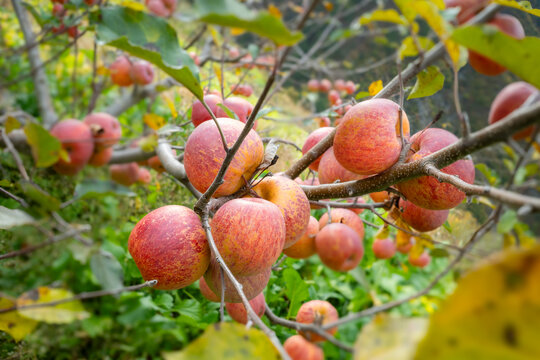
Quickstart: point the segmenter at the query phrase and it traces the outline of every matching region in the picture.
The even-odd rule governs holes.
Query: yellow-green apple
[[[305,303],[300,307],[296,316],[296,321],[305,324],[314,324],[323,325],[337,321],[339,317],[338,313],[334,306],[327,301],[321,300],[312,300]],[[299,330],[299,334],[310,341],[315,342],[325,341],[325,338],[318,334],[308,331],[304,332]],[[327,334],[333,335],[337,332],[337,328],[335,327],[327,330]]]
[[[256,198],[239,198],[227,202],[219,208],[212,219],[211,226],[212,233],[217,247],[226,264],[235,275],[246,276],[255,275],[272,266],[282,252],[285,239],[285,224],[280,208],[267,200]]]
[[[58,173],[64,175],[74,175],[84,168],[90,159],[94,150],[94,144],[91,130],[87,124],[78,120],[72,119],[68,119],[56,123],[49,132],[61,142],[62,147],[67,153],[69,157],[69,161],[60,158],[54,166],[54,170]]]
[[[321,127],[312,132],[307,138],[302,148],[302,153],[305,154],[323,139],[330,133],[335,129],[332,127]],[[309,168],[315,171],[318,171],[318,168],[322,155],[314,161],[309,165]]]
[[[318,177],[321,184],[330,184],[338,181],[340,182],[344,182],[362,179],[366,177],[365,176],[354,173],[344,168],[337,160],[335,156],[333,147],[331,147],[322,156],[318,166]]]
[[[360,238],[363,239],[364,233],[364,226],[362,221],[358,215],[349,209],[340,208],[331,209],[330,215],[331,217],[331,223],[341,223],[347,225],[357,232]],[[324,213],[319,220],[319,229],[323,229],[328,223],[328,212]]]
[[[390,100],[384,99],[371,99],[359,103],[353,106],[345,115],[337,128],[333,144],[335,156],[339,163],[348,170],[361,175],[371,175],[379,173],[389,168],[398,160],[402,146],[399,123],[399,105]],[[409,124],[406,113],[402,112],[403,134],[407,139],[409,135]]]
[[[212,119],[211,115],[199,100],[197,100],[192,104],[191,120],[195,127],[208,120]],[[209,94],[204,96],[204,100],[214,115],[216,116],[218,104],[224,102],[220,96],[213,94]]]
[[[137,182],[139,177],[139,166],[135,161],[130,163],[120,164],[114,164],[109,167],[110,176],[112,180],[122,185],[126,186],[130,186]]]
[[[214,302],[220,302],[220,297],[218,296],[210,289],[203,276],[199,280],[199,286],[201,294],[208,300]]]
[[[217,174],[226,156],[219,131],[214,121],[206,121],[197,127],[188,138],[184,154],[184,164],[188,179],[197,190],[203,193],[209,188]],[[233,194],[246,184],[264,158],[264,148],[261,138],[253,129],[245,138],[224,175],[224,183],[219,186],[213,196],[218,197]],[[226,118],[219,118],[218,122],[226,141],[228,148],[232,147],[238,138],[244,127],[242,122]]]
[[[323,264],[332,269],[338,271],[349,271],[359,264],[364,254],[363,243],[357,232],[347,225],[340,223],[333,223],[323,227],[316,236],[315,243],[317,252]]]
[[[502,119],[517,109],[530,97],[535,95],[539,96],[539,90],[525,82],[521,81],[519,82],[515,82],[508,85],[499,92],[492,103],[489,114],[489,124],[492,124]],[[534,129],[532,126],[513,135],[514,140],[520,140],[531,136]]]
[[[152,66],[148,61],[140,60],[132,64],[130,71],[130,75],[134,83],[140,85],[145,85],[149,84],[153,81],[154,77],[154,70]]]
[[[210,260],[210,251],[205,233],[202,227],[200,219],[194,211],[184,206],[172,205],[167,205],[154,210],[143,217],[136,225],[129,236],[128,249],[142,275],[143,279],[159,281],[154,289],[171,290],[183,288],[197,281],[207,270]]]
[[[425,232],[434,230],[443,225],[447,218],[450,210],[431,210],[420,207],[409,201],[403,200],[400,203],[401,218],[409,225],[416,230],[420,232]]]
[[[304,259],[310,257],[316,253],[315,242],[315,237],[319,230],[319,224],[316,218],[310,215],[308,226],[306,230],[296,243],[289,247],[283,250],[283,253],[289,257],[297,259]]]
[[[252,188],[260,197],[269,201],[278,206],[283,216],[285,223],[286,234],[285,238],[284,249],[292,245],[300,238],[307,228],[310,216],[310,206],[309,201],[300,186],[294,181],[282,176],[268,176]]]
[[[133,81],[130,75],[131,71],[131,67],[132,65],[129,59],[125,56],[120,56],[109,66],[109,70],[111,79],[113,83],[117,85],[122,87],[126,87],[132,85]]]
[[[103,165],[107,164],[112,156],[113,152],[113,147],[108,147],[110,148],[105,148],[99,151],[94,151],[94,152],[90,159],[88,164],[95,167],[103,166]]]
[[[376,258],[381,259],[387,259],[393,257],[397,250],[396,245],[393,240],[389,238],[383,239],[375,239],[372,245],[372,249],[374,254]]]
[[[83,121],[89,126],[92,132],[95,144],[95,152],[98,152],[106,148],[108,148],[116,144],[122,136],[122,129],[118,120],[114,117],[106,113],[93,113],[86,116]]]
[[[324,355],[323,350],[316,345],[310,342],[300,335],[293,335],[286,340],[283,345],[285,350],[292,360],[324,360]]]
[[[239,323],[246,324],[248,319],[247,311],[243,303],[225,303],[226,309],[231,318]],[[266,306],[265,298],[263,293],[261,293],[249,301],[250,304],[254,311],[259,317],[263,316],[265,312]]]
[[[223,105],[236,115],[239,121],[245,123],[251,114],[253,109],[253,105],[250,102],[243,98],[237,97],[231,97],[223,100]],[[218,106],[216,116],[219,117],[227,118],[229,117],[223,108]],[[252,129],[256,129],[257,124],[255,123]]]
[[[453,208],[462,202],[465,198],[465,194],[454,186],[448,183],[439,182],[435,177],[427,176],[423,176],[400,183],[397,186],[400,191],[408,200],[421,207],[432,210],[443,210]],[[430,128],[417,133],[411,137],[411,147],[407,158],[407,162],[412,162],[420,159],[446,147],[458,141],[458,138],[453,134],[443,129],[435,128]],[[442,172],[451,175],[457,176],[463,181],[472,184],[475,177],[475,168],[472,160],[462,159],[442,169]]]
[[[410,251],[409,254],[408,259],[410,264],[414,266],[422,268],[426,266],[430,263],[431,259],[431,258],[428,253],[425,251],[419,256],[414,256]]]

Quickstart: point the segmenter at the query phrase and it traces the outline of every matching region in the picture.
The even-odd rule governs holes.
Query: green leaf
[[[174,299],[173,296],[167,293],[161,293],[154,299],[154,303],[158,306],[163,308],[169,310],[173,307],[174,303]]]
[[[13,227],[34,223],[34,218],[25,212],[21,210],[17,209],[10,209],[0,205],[0,229],[4,230]]]
[[[147,61],[157,66],[177,81],[181,83],[199,99],[203,98],[203,92],[199,82],[198,69],[187,52],[180,47],[176,31],[163,19],[140,11],[118,6],[105,7],[101,11],[93,13],[93,22],[97,27],[97,33],[99,41],[122,50]]]
[[[181,351],[173,352],[165,352],[162,354],[165,360],[214,360],[218,359],[223,360],[279,360],[280,356],[266,335],[260,330],[253,328],[247,329],[244,325],[236,323],[218,323],[210,325],[200,337],[191,343]]]
[[[407,99],[411,99],[425,97],[430,96],[434,94],[439,91],[443,87],[444,83],[444,75],[440,71],[438,67],[434,66],[430,66],[421,72],[417,76],[417,80],[412,90]]]
[[[60,201],[56,198],[48,194],[32,183],[27,181],[22,181],[18,183],[25,195],[26,199],[30,200],[36,203],[40,206],[42,210],[47,211],[56,211],[60,209]]]
[[[126,187],[118,184],[114,182],[107,180],[86,179],[76,185],[74,193],[74,198],[78,199],[87,198],[94,198],[109,195],[135,196],[136,194]]]
[[[430,254],[433,258],[437,258],[448,257],[449,255],[448,251],[445,249],[440,248],[436,248],[432,250],[431,249]]]
[[[444,228],[450,233],[452,233],[452,229],[450,224],[447,219],[443,225]]]
[[[355,99],[357,100],[370,96],[370,93],[367,91],[364,91],[360,92],[356,95]]]
[[[122,266],[114,256],[108,252],[101,250],[100,252],[93,254],[90,260],[90,265],[92,272],[104,290],[114,290],[123,287],[123,275],[124,277]]]
[[[223,104],[222,103],[218,103],[217,106],[219,106],[226,114],[229,118],[238,120],[238,117],[235,112],[234,112],[227,107]]]
[[[195,7],[198,13],[198,20],[206,23],[242,29],[249,31],[270,39],[279,45],[286,45],[290,46],[295,44],[304,37],[300,32],[290,32],[281,20],[266,11],[255,11],[251,10],[246,6],[235,0],[195,0]]]
[[[285,284],[285,293],[290,301],[289,310],[287,316],[288,317],[294,316],[297,312],[301,305],[303,301],[309,298],[309,293],[308,286],[300,276],[297,271],[291,268],[288,268],[283,271],[283,277]]]
[[[487,166],[486,164],[480,163],[479,164],[475,164],[476,169],[478,169],[484,176],[489,183],[492,186],[498,183],[498,179],[494,171]]]
[[[514,227],[518,222],[517,213],[513,210],[507,210],[500,218],[499,222],[497,225],[497,230],[500,234],[504,234],[507,233],[513,229]]]
[[[485,25],[483,26],[467,26],[458,28],[453,32],[452,37],[458,43],[493,60],[506,68],[524,80],[540,89],[540,66],[540,38],[536,37],[526,37],[520,40],[511,37],[497,30],[494,26]]]
[[[30,146],[37,167],[47,167],[56,163],[61,155],[62,149],[61,142],[40,125],[35,123],[29,122],[24,128],[25,136],[26,134],[27,141]]]

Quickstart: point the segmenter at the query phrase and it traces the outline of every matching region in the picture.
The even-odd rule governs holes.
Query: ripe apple
[[[489,114],[489,124],[492,124],[502,119],[520,107],[530,96],[534,95],[538,96],[539,90],[533,86],[523,81],[515,82],[508,85],[499,92],[492,103]],[[513,135],[514,140],[520,140],[528,137],[532,135],[534,129],[533,125]]]
[[[401,149],[401,144],[399,124],[399,105],[387,99],[372,99],[355,104],[345,115],[341,123],[336,129],[336,133],[333,144],[335,156],[339,163],[348,170],[361,175],[370,175],[379,173],[389,168],[398,160]],[[409,134],[409,123],[405,112],[402,113],[403,135],[408,138]]]
[[[447,218],[450,210],[430,210],[420,207],[409,201],[403,200],[400,203],[401,217],[406,223],[419,232],[425,232],[434,230],[443,225]]]
[[[381,259],[387,259],[393,257],[396,252],[396,245],[392,239],[387,238],[385,239],[375,239],[372,245],[372,249],[376,258]]]
[[[170,17],[174,12],[176,8],[177,4],[177,0],[146,0],[145,2],[148,9],[151,13],[157,16],[162,17]]]
[[[57,17],[58,18],[62,18],[65,14],[66,12],[64,6],[63,7],[62,3],[54,3],[53,5],[52,12],[53,16]]]
[[[482,0],[444,0],[446,9],[450,8],[459,7],[460,9],[456,19],[458,24],[461,25],[474,16],[486,6],[488,1]]]
[[[327,79],[324,79],[320,81],[319,86],[319,90],[320,92],[324,92],[326,93],[330,91],[332,87],[332,83]]]
[[[347,81],[345,86],[345,90],[348,95],[353,95],[356,90],[356,86],[351,80]]]
[[[428,253],[424,251],[420,256],[416,257],[412,256],[412,253],[409,253],[408,259],[410,264],[414,266],[422,268],[426,266],[430,263],[431,259],[431,258]]]
[[[240,56],[240,52],[239,51],[236,47],[233,47],[229,49],[229,57],[233,59],[236,58]]]
[[[79,32],[77,26],[72,26],[68,28],[67,29],[67,33],[70,38],[76,38],[79,34]]]
[[[312,300],[305,303],[300,307],[296,316],[296,321],[305,324],[316,324],[323,325],[337,321],[339,317],[337,311],[333,305],[327,301],[319,300]],[[317,334],[310,331],[304,332],[299,330],[299,334],[310,341],[315,342],[325,341],[325,338]],[[326,331],[331,335],[334,335],[337,331],[337,326]]]
[[[257,198],[239,198],[226,202],[214,215],[211,226],[213,235],[216,245],[226,264],[235,275],[248,276],[257,274],[271,267],[278,258],[285,242],[285,224],[280,208],[269,201]]]
[[[108,163],[112,156],[113,152],[113,147],[108,147],[110,148],[105,148],[97,152],[95,150],[94,152],[90,159],[88,164],[95,167],[99,167],[104,165]]]
[[[212,302],[219,302],[221,301],[219,296],[214,293],[210,288],[206,282],[203,275],[199,280],[199,286],[201,294],[208,300]]]
[[[139,170],[137,182],[144,184],[148,184],[150,183],[152,178],[150,173],[148,169],[144,168],[139,168]]]
[[[503,14],[496,14],[491,21],[488,22],[488,25],[492,25],[502,32],[516,39],[523,39],[525,36],[525,32],[519,20],[511,15]],[[469,64],[478,72],[485,75],[492,76],[498,75],[506,71],[506,68],[500,65],[496,62],[476,52],[469,50]]]
[[[316,92],[320,90],[319,89],[320,85],[318,80],[316,79],[310,79],[307,84],[308,91],[312,92]]]
[[[352,172],[344,168],[337,160],[335,156],[333,147],[330,147],[323,155],[319,163],[318,170],[318,177],[321,184],[330,184],[336,182],[343,182],[352,181],[362,179],[366,176],[359,175]]]
[[[195,127],[199,126],[202,123],[208,120],[212,120],[212,117],[199,100],[198,100],[193,103],[192,107],[191,120]],[[204,100],[214,115],[217,116],[218,104],[224,102],[220,96],[213,94],[209,94],[204,96]]]
[[[335,129],[332,127],[322,127],[315,130],[307,137],[305,142],[302,148],[302,154],[305,154],[323,139],[330,133]],[[314,161],[309,165],[309,168],[315,171],[318,171],[318,168],[322,155]]]
[[[339,223],[347,225],[357,232],[357,233],[362,241],[364,234],[364,226],[362,221],[358,215],[349,209],[339,208],[331,209],[331,223]],[[319,229],[323,229],[328,223],[328,212],[324,213],[319,220]]]
[[[314,177],[312,177],[305,180],[301,180],[300,178],[296,178],[295,181],[296,182],[300,185],[316,186],[320,185],[319,179]],[[310,203],[310,208],[313,209],[320,209],[325,207],[313,204]]]
[[[132,65],[129,59],[125,56],[120,56],[109,66],[110,76],[113,83],[117,85],[122,87],[126,87],[132,85],[133,81],[130,75]]]
[[[293,335],[286,340],[283,345],[285,350],[291,358],[291,360],[324,360],[324,355],[323,350],[316,345],[310,342],[300,335]]]
[[[316,120],[319,127],[330,127],[331,123],[330,119],[327,117],[318,117]]]
[[[355,230],[347,225],[340,223],[333,223],[323,227],[316,236],[315,243],[317,252],[322,262],[328,267],[336,271],[348,271],[359,265],[364,253],[362,239]]]
[[[253,88],[248,84],[240,84],[242,85],[238,85],[231,90],[233,90],[233,94],[247,97],[251,96],[253,92]]]
[[[203,193],[210,187],[220,168],[226,155],[218,129],[214,121],[206,121],[197,127],[188,138],[185,148],[184,157],[184,163],[187,176],[189,180],[197,190]],[[239,190],[252,176],[264,157],[264,147],[261,139],[254,130],[250,130],[233,159],[224,176],[224,183],[217,188],[214,197],[230,195]],[[229,148],[235,143],[244,127],[242,122],[226,118],[219,118],[218,122],[223,133]]]
[[[285,239],[284,248],[288,248],[298,240],[306,230],[309,222],[310,214],[310,204],[305,194],[298,184],[294,181],[282,176],[268,176],[252,188],[262,198],[269,201],[278,206],[284,218],[286,232]]]
[[[248,300],[251,300],[261,293],[266,286],[269,280],[271,272],[271,268],[268,268],[263,271],[255,275],[249,276],[241,276],[235,275],[235,278],[242,284],[242,288]],[[221,293],[221,273],[219,264],[212,258],[208,269],[204,275],[206,283],[213,293],[220,297]],[[241,298],[230,279],[224,273],[225,285],[225,294],[224,298],[225,302],[234,303],[241,303]]]
[[[139,175],[139,166],[135,161],[130,163],[120,164],[114,164],[109,167],[110,176],[112,180],[122,185],[126,186],[130,186],[137,182]]]
[[[251,103],[245,99],[238,97],[231,97],[223,100],[223,105],[236,114],[236,115],[241,122],[245,123],[251,114],[253,109],[253,107]],[[229,117],[223,108],[217,107],[216,117],[229,118]],[[253,128],[256,129],[256,122]]]
[[[340,95],[338,91],[336,90],[330,90],[328,93],[328,100],[331,104],[335,106],[338,105],[338,101],[341,101]]]
[[[439,182],[436,178],[428,176],[423,176],[418,178],[412,179],[398,184],[397,187],[405,197],[416,205],[431,210],[443,210],[453,208],[462,202],[466,195],[451,184]],[[429,128],[416,134],[411,137],[411,147],[408,155],[407,162],[415,161],[446,147],[458,141],[458,138],[453,134],[443,129],[435,128]],[[462,159],[442,169],[444,173],[457,176],[462,180],[468,183],[472,184],[475,177],[475,168],[472,160],[466,160]]]
[[[316,218],[310,215],[308,226],[306,230],[299,239],[298,241],[291,246],[283,250],[283,253],[289,257],[296,259],[304,259],[310,257],[316,253],[315,241],[315,237],[319,230],[319,224]]]
[[[173,290],[183,288],[197,281],[207,270],[210,260],[210,251],[205,233],[198,216],[194,211],[184,206],[172,205],[167,205],[154,210],[146,215],[136,224],[129,237],[128,244],[128,250],[145,280],[159,280],[154,289],[167,290]]]
[[[387,191],[382,191],[378,192],[370,193],[369,195],[372,200],[377,203],[384,202],[389,199],[390,195]]]
[[[140,85],[145,85],[149,84],[153,81],[154,77],[154,70],[151,64],[146,61],[141,60],[132,64],[130,71],[130,75],[134,83]]]
[[[248,316],[247,311],[243,303],[225,303],[226,309],[231,318],[239,323],[243,324],[247,324]],[[266,306],[265,298],[263,293],[261,293],[249,301],[250,304],[254,311],[259,317],[263,316],[265,312]]]
[[[92,132],[95,144],[96,151],[100,151],[116,144],[122,136],[122,129],[118,120],[114,117],[106,113],[93,113],[86,116],[83,121],[89,126]]]
[[[343,79],[339,79],[335,81],[334,82],[334,89],[335,89],[340,92],[344,92],[346,89],[346,83]]]
[[[90,127],[83,122],[73,119],[68,119],[56,123],[49,132],[58,139],[62,144],[62,148],[67,151],[69,157],[69,161],[60,160],[53,166],[56,172],[63,175],[74,175],[84,168],[92,156],[94,149],[94,144]]]

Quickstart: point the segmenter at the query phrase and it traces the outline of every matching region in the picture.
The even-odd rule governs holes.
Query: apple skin
[[[235,86],[231,89],[233,94],[248,97],[252,95],[253,93],[253,88],[248,84],[243,84]]]
[[[412,256],[410,252],[408,258],[410,264],[416,267],[424,268],[425,267],[431,262],[431,258],[428,253],[424,251],[420,256],[416,257]]]
[[[394,256],[397,250],[396,245],[392,239],[388,238],[384,239],[375,239],[372,245],[372,249],[376,258],[379,259],[386,259],[390,258]]]
[[[329,127],[331,126],[331,122],[329,118],[327,117],[319,117],[318,119],[317,117],[317,122],[318,126],[322,128],[323,127]]]
[[[314,177],[312,177],[305,180],[303,180],[300,178],[296,178],[295,181],[296,182],[300,185],[316,186],[320,185],[319,179]],[[321,209],[325,207],[313,204],[310,203],[310,208],[313,209]]]
[[[503,88],[496,96],[491,105],[489,115],[489,124],[492,124],[502,119],[517,109],[533,94],[538,94],[539,90],[533,86],[523,81],[519,81],[510,84]],[[522,140],[532,135],[534,127],[532,126],[512,135],[515,140]]]
[[[140,85],[147,85],[153,82],[154,76],[154,70],[152,66],[149,62],[140,60],[134,63],[131,68],[130,75],[134,83]]]
[[[93,113],[86,116],[83,121],[85,123],[89,126],[92,132],[95,143],[95,148],[96,152],[115,145],[122,138],[122,129],[120,124],[116,118],[106,113]]]
[[[421,207],[432,210],[444,210],[453,208],[460,204],[465,198],[465,193],[459,190],[451,184],[439,182],[436,178],[429,176],[424,176],[413,179],[397,184],[398,189],[408,200]],[[444,148],[458,141],[458,138],[453,134],[443,129],[437,128],[429,128],[418,133],[411,137],[411,147],[408,155],[407,162],[413,162]],[[474,183],[475,173],[475,168],[472,160],[467,160],[461,159],[441,170],[446,174],[459,176],[460,179],[470,184]]]
[[[340,102],[341,100],[340,95],[338,91],[336,90],[330,90],[328,94],[328,100],[332,105],[336,106],[339,100]]]
[[[400,203],[401,217],[406,223],[419,232],[426,232],[434,230],[443,225],[447,218],[450,210],[430,210],[420,207],[409,201],[403,200]]]
[[[151,182],[152,178],[152,177],[148,169],[144,168],[139,168],[138,176],[137,181],[139,183],[145,184],[149,184]]]
[[[339,208],[331,209],[331,223],[339,223],[347,225],[357,232],[357,233],[362,241],[364,234],[364,226],[362,221],[358,215],[349,209]],[[321,216],[319,223],[319,229],[322,230],[328,223],[328,211]]]
[[[271,273],[271,269],[270,267],[255,275],[249,276],[234,276],[243,285],[243,291],[247,298],[249,300],[253,299],[262,292],[268,283]],[[214,294],[221,294],[221,279],[220,275],[221,273],[219,264],[212,258],[208,269],[204,275],[204,278],[208,286]],[[224,273],[225,281],[225,294],[224,298],[225,302],[234,303],[241,303],[242,301],[230,279]]]
[[[328,135],[330,133],[335,129],[332,127],[320,127],[308,135],[302,148],[302,154],[304,155],[312,148]],[[318,171],[318,167],[323,155],[322,155],[314,161],[309,165],[309,168],[315,171]]]
[[[53,5],[52,12],[53,16],[58,17],[56,18],[61,18],[65,15],[66,11],[62,3],[54,3]]]
[[[176,8],[177,4],[177,0],[146,0],[145,2],[148,9],[151,13],[157,16],[162,17],[170,17],[174,12]]]
[[[113,83],[119,86],[124,87],[130,86],[134,83],[130,75],[132,65],[129,59],[125,56],[120,56],[109,66],[110,76]]]
[[[288,248],[298,241],[298,240],[306,230],[308,226],[310,215],[310,206],[309,201],[300,186],[294,181],[282,176],[268,176],[252,188],[262,198],[269,201],[278,206],[283,216],[286,230],[284,248]]]
[[[69,163],[60,158],[53,168],[56,172],[63,175],[74,175],[84,168],[92,156],[94,149],[94,143],[91,130],[89,126],[83,122],[73,119],[69,119],[56,123],[49,132],[60,141],[63,149],[67,151],[70,159]]]
[[[203,193],[208,189],[216,176],[226,156],[218,129],[214,121],[206,121],[200,125],[192,132],[187,141],[184,154],[184,163],[187,176],[189,180],[197,190]],[[213,196],[217,197],[231,195],[240,189],[252,176],[264,157],[264,147],[261,139],[254,130],[250,130],[233,159],[224,176],[224,183],[218,187]],[[219,118],[218,122],[223,133],[229,148],[235,143],[244,127],[242,122],[226,118]]]
[[[358,198],[347,198],[346,201],[348,203],[354,204],[356,199],[356,204],[365,204],[366,202],[362,197],[358,197]],[[358,215],[362,213],[364,210],[365,209],[357,208],[351,208],[347,210],[349,210],[353,212]]]
[[[487,5],[487,1],[483,0],[444,0],[445,8],[460,7],[460,10],[456,18],[459,25],[461,25],[474,16],[480,11]]]
[[[316,253],[315,241],[315,237],[319,230],[319,224],[316,218],[310,215],[308,226],[306,230],[296,243],[289,247],[283,250],[284,254],[291,258],[298,259],[304,259],[310,257]]]
[[[310,79],[307,84],[308,91],[313,92],[318,92],[319,90],[320,85],[318,80],[316,79]]]
[[[323,350],[316,345],[310,342],[300,335],[293,335],[286,340],[283,345],[285,350],[291,358],[291,360],[324,360],[324,355]]]
[[[257,274],[272,266],[282,252],[285,241],[285,224],[280,208],[267,200],[255,198],[240,198],[226,202],[214,215],[211,225],[212,233],[217,247],[226,264],[235,275],[248,276]]]
[[[90,159],[88,164],[95,167],[99,167],[104,165],[108,163],[112,156],[113,152],[113,147],[108,147],[110,148],[105,148],[97,152],[95,151]]]
[[[377,203],[384,202],[389,199],[390,195],[387,191],[382,191],[378,192],[370,193],[369,195],[372,200]]]
[[[333,305],[327,301],[319,300],[312,300],[305,303],[300,307],[296,316],[296,321],[305,324],[310,324],[317,323],[322,325],[334,322],[338,320],[339,316],[337,311]],[[308,331],[306,332],[298,331],[298,333],[311,342],[317,342],[326,341],[326,339],[315,333]],[[331,335],[334,335],[337,331],[337,326],[326,331]]]
[[[362,179],[366,176],[359,175],[352,172],[344,168],[337,160],[335,156],[333,147],[331,147],[323,154],[319,163],[318,168],[318,177],[321,184],[330,184],[338,181],[340,182],[344,182]]]
[[[153,289],[172,290],[183,288],[197,281],[206,271],[210,262],[210,250],[205,233],[198,215],[192,210],[186,207],[177,205],[167,205],[154,210],[147,214],[136,224],[129,237],[128,244],[128,249],[142,275],[144,280],[159,280]]]
[[[126,186],[130,186],[137,182],[139,177],[139,166],[135,161],[130,163],[120,164],[114,164],[109,167],[110,176],[112,180],[122,185]]]
[[[317,235],[315,239],[316,249],[321,261],[328,267],[333,270],[343,272],[351,270],[359,264],[364,254],[362,239],[355,230],[347,225],[340,223],[332,223],[322,228]]]
[[[379,173],[389,168],[398,160],[401,150],[401,143],[399,127],[399,105],[390,100],[384,99],[371,99],[359,103],[353,106],[345,115],[337,128],[333,144],[335,156],[339,163],[348,170],[361,175],[371,175]],[[402,118],[404,137],[409,138],[409,122],[404,111]]]
[[[215,294],[210,288],[206,282],[203,275],[199,280],[199,286],[201,294],[208,300],[212,302],[220,302],[220,297]]]
[[[345,90],[348,95],[353,95],[356,90],[356,86],[351,80],[347,81],[345,86]]]
[[[494,26],[504,33],[516,39],[523,39],[525,36],[525,32],[521,24],[518,19],[510,15],[504,14],[496,14],[488,24]],[[506,71],[506,68],[500,65],[494,61],[476,52],[469,50],[469,65],[478,72],[485,75],[492,76],[498,75]]]
[[[202,123],[208,120],[212,120],[212,117],[208,111],[204,107],[202,103],[198,100],[193,103],[192,107],[191,120],[195,127],[199,126]],[[209,94],[204,96],[204,100],[214,115],[217,116],[218,104],[224,102],[220,96],[213,94]]]
[[[237,115],[239,121],[246,123],[253,110],[253,106],[250,102],[243,98],[237,97],[231,97],[223,100],[223,105]],[[218,106],[216,116],[218,117],[227,118],[229,117],[225,111],[225,110]],[[256,130],[256,122],[252,128]]]
[[[247,324],[248,316],[247,311],[243,303],[226,303],[225,306],[228,313],[232,319],[239,323],[243,324]],[[266,306],[265,298],[263,293],[261,293],[249,301],[252,308],[259,318],[263,316],[265,312]]]
[[[320,81],[319,86],[319,91],[322,92],[326,93],[330,91],[332,87],[332,83],[327,79],[324,79]]]

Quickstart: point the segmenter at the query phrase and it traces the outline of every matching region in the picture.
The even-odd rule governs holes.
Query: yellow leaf
[[[268,10],[271,15],[279,19],[283,18],[282,17],[282,14],[280,10],[275,6],[275,5],[271,4],[268,6]]]
[[[396,244],[398,247],[401,246],[405,246],[409,244],[412,236],[410,234],[398,229],[396,236]]]
[[[237,36],[241,35],[245,33],[245,29],[237,28],[233,28],[235,27],[231,28],[231,35],[236,36]]]
[[[433,240],[431,236],[427,234],[423,233],[425,234],[421,234],[419,237],[415,238],[418,240],[416,241],[421,243],[423,247],[431,249],[435,248],[432,240]]]
[[[162,93],[161,97],[165,102],[169,108],[171,112],[172,117],[175,118],[178,116],[177,109],[176,111],[175,105],[173,101],[166,93]]]
[[[26,318],[53,324],[58,324],[69,323],[78,320],[83,320],[89,316],[79,300],[72,301],[52,306],[23,309],[18,310],[18,314]],[[44,287],[40,287],[32,290],[21,295],[16,301],[17,307],[28,305],[52,302],[69,298],[75,296],[69,290]]]
[[[370,13],[363,15],[359,20],[360,24],[363,25],[376,21],[388,22],[393,23],[404,25],[408,25],[408,23],[396,10],[392,9],[383,9],[381,10],[376,10]]]
[[[375,238],[378,239],[385,239],[389,237],[390,233],[390,227],[386,225],[385,225],[376,233]]]
[[[300,14],[304,12],[304,10],[301,6],[291,3],[289,3],[289,7],[295,12]]]
[[[408,57],[417,56],[420,50],[424,52],[430,49],[434,44],[432,40],[426,37],[418,36],[417,37],[418,44],[421,49],[417,49],[417,45],[412,36],[408,36],[403,40],[401,45],[399,49],[399,55],[401,59]]]
[[[416,0],[394,0],[394,2],[400,11],[408,22],[412,22],[416,16],[416,12],[415,11],[410,5],[411,2]]]
[[[378,80],[371,83],[368,88],[368,91],[371,97],[375,95],[383,89],[383,84],[382,80]]]
[[[414,359],[419,360],[435,359],[439,360],[462,359],[489,360],[529,360],[540,359],[540,346],[538,346],[538,336],[540,329],[540,246],[536,245],[533,249],[523,250],[508,250],[490,258],[480,267],[461,278],[454,293],[448,297],[431,319],[427,335],[419,345]]]
[[[155,148],[157,146],[157,142],[158,138],[157,134],[151,134],[147,136],[142,138],[138,141],[138,146],[145,152],[152,152]]]
[[[128,0],[124,0],[121,2],[121,6],[129,8],[134,10],[141,11],[146,11],[146,9],[145,5],[139,2]]]
[[[151,129],[156,130],[157,130],[164,126],[166,123],[165,119],[163,117],[156,114],[149,114],[151,113],[143,115],[143,119],[144,123],[148,125]]]
[[[12,116],[8,116],[5,122],[5,129],[7,134],[8,134],[12,131],[21,128],[22,125],[21,124],[16,118]]]
[[[32,332],[36,326],[37,326],[38,322],[31,319],[28,319],[21,316],[15,310],[10,312],[0,314],[0,331],[3,331],[7,333],[11,336],[17,341],[19,341]],[[12,308],[15,304],[15,302],[9,299],[0,296],[0,309]]]
[[[214,71],[218,80],[218,81],[220,85],[223,80],[222,77],[222,74],[221,69],[219,64],[214,63],[213,68]]]
[[[98,75],[103,76],[107,76],[111,73],[110,72],[109,68],[104,66],[105,65],[101,65],[97,67],[96,72]]]
[[[505,0],[492,0],[493,3],[496,3],[505,6],[515,8],[533,15],[540,17],[540,9],[533,9],[529,1],[525,1]]]
[[[217,29],[213,26],[208,26],[208,28],[213,39],[215,43],[218,48],[221,47],[221,43],[222,43],[220,34],[219,33]]]
[[[415,258],[419,258],[417,257],[421,256],[424,251],[424,243],[426,243],[422,241],[417,238],[415,238],[416,240],[409,253],[410,257]]]
[[[323,4],[324,8],[325,6],[326,11],[330,12],[332,11],[334,7],[333,3],[329,1],[325,1]]]

